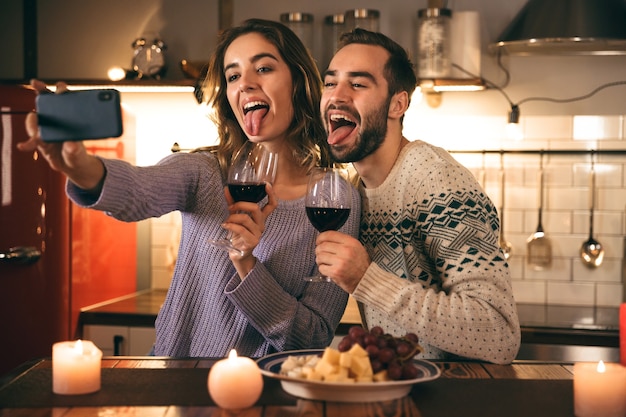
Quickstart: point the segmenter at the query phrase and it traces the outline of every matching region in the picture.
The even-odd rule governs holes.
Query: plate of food
[[[437,379],[441,374],[441,370],[434,364],[425,360],[411,359],[416,371],[416,377],[411,379],[391,380],[371,380],[371,377],[357,382],[354,378],[330,380],[321,380],[316,376],[309,376],[317,369],[325,367],[317,365],[331,348],[317,349],[288,351],[271,354],[257,360],[258,365],[263,375],[280,380],[283,390],[289,394],[297,397],[306,399],[339,402],[371,402],[392,400],[406,396],[415,384]],[[294,366],[301,366],[308,369],[293,371]],[[355,362],[352,367],[359,367]],[[334,356],[334,352],[329,352]],[[310,377],[314,379],[306,379]]]

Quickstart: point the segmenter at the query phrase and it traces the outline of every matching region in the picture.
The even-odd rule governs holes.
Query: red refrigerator
[[[136,224],[117,221],[98,211],[83,209],[69,202],[65,194],[65,177],[49,168],[48,164],[35,152],[22,152],[16,149],[16,143],[26,140],[25,115],[34,108],[35,93],[30,88],[14,85],[0,85],[0,106],[1,110],[0,135],[0,376],[26,361],[51,355],[52,344],[57,341],[77,339],[80,335],[79,315],[82,308],[136,291]],[[134,139],[135,119],[124,111],[124,134],[121,138],[84,142],[89,152],[103,156],[134,161]]]
[[[38,357],[50,356],[52,343],[59,340],[66,340],[70,335],[70,251],[69,204],[64,192],[64,176],[50,169],[47,163],[35,152],[26,153],[17,150],[16,144],[26,139],[25,124],[26,114],[34,108],[35,92],[22,86],[5,85],[0,87],[0,164],[0,332],[2,339],[0,346],[0,375],[23,362]]]

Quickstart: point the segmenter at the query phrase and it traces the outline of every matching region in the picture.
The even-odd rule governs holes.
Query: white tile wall
[[[623,116],[582,116],[529,116],[523,123],[524,141],[531,146],[513,143],[509,146],[487,146],[491,150],[538,149],[559,150],[612,149],[623,150],[625,154],[611,155],[605,154],[595,155],[596,182],[594,220],[594,237],[605,247],[605,258],[601,266],[592,270],[583,264],[579,255],[580,246],[589,236],[590,192],[590,154],[544,154],[544,188],[543,227],[552,244],[553,259],[551,269],[536,271],[526,265],[526,240],[536,229],[538,218],[539,189],[537,176],[540,156],[515,153],[504,154],[506,178],[504,221],[505,236],[514,248],[510,262],[515,296],[518,302],[556,304],[560,305],[617,306],[622,302],[624,290],[623,254],[626,231],[626,142]],[[498,208],[502,206],[498,171],[500,167],[499,154],[489,157],[479,154],[453,154],[479,178],[485,170],[485,188]],[[447,149],[468,149],[453,143],[448,144]],[[493,124],[503,123],[502,118],[493,118]]]
[[[543,226],[552,244],[553,260],[551,267],[543,271],[535,271],[526,265],[526,239],[536,230],[538,210],[538,182],[539,154],[508,153],[503,156],[506,175],[504,222],[505,236],[514,246],[510,262],[514,292],[517,302],[596,306],[618,306],[623,300],[623,269],[624,237],[626,233],[626,156],[625,117],[588,115],[523,116],[520,122],[525,139],[518,143],[505,138],[506,116],[460,116],[434,112],[425,116],[421,114],[409,114],[405,120],[405,136],[411,139],[420,138],[452,151],[467,150],[614,149],[625,150],[623,155],[596,155],[596,206],[593,236],[604,245],[606,252],[604,262],[599,268],[591,270],[582,264],[578,252],[589,231],[589,155],[544,155],[545,184]],[[151,248],[151,280],[153,288],[168,288],[171,277],[179,238],[180,218],[177,212],[151,221]],[[502,206],[499,179],[500,153],[452,153],[482,181],[497,207]],[[142,140],[141,129],[138,129],[138,156],[158,148],[162,150],[156,159],[166,155],[174,140],[180,140],[180,136],[168,135],[155,139],[155,132]],[[193,132],[194,146],[202,143],[201,132],[206,130],[206,120],[201,115],[196,129],[185,119],[185,132]],[[200,112],[190,99],[188,104],[177,103],[176,111],[181,113]],[[151,124],[145,120],[160,118],[159,114],[150,114],[138,119],[138,126]]]

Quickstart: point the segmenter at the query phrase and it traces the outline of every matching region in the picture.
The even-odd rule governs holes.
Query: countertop
[[[512,417],[570,417],[574,416],[573,397],[573,376],[571,364],[536,363],[516,363],[509,365],[497,365],[475,362],[433,362],[441,371],[441,376],[435,380],[414,384],[409,394],[401,398],[384,401],[350,403],[296,398],[286,393],[276,379],[264,375],[263,395],[252,408],[231,412],[218,408],[209,395],[206,383],[209,370],[216,359],[186,359],[135,357],[111,357],[102,359],[102,389],[96,393],[83,395],[56,395],[51,392],[51,361],[47,359],[26,365],[5,384],[0,384],[0,417],[45,416],[61,416],[90,417],[102,415],[142,416],[147,417],[178,416],[182,417],[203,416],[370,416],[389,415],[423,417],[500,417],[504,415]]]
[[[138,326],[152,327],[159,311],[166,297],[167,290],[161,289],[153,289],[138,292],[89,306],[81,309],[80,320],[82,325],[90,324],[111,325]],[[360,324],[360,318],[358,308],[355,301],[351,297],[345,312],[340,322],[349,325],[356,324]]]
[[[522,343],[543,343],[619,347],[619,307],[611,307],[556,306],[535,304],[518,304],[518,310],[522,332]],[[82,325],[92,324],[152,327],[158,312],[166,296],[166,290],[156,289],[141,291],[81,309],[80,320]],[[351,325],[360,323],[358,308],[355,302],[351,297],[337,332],[343,335]]]

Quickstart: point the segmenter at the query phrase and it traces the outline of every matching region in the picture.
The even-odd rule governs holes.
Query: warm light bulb
[[[597,372],[600,373],[604,373],[606,371],[606,367],[603,361],[601,360],[600,360],[597,366]]]
[[[520,141],[524,139],[524,136],[520,126],[519,123],[509,123],[506,127],[506,134],[509,139],[516,141]]]
[[[109,69],[107,73],[108,77],[111,81],[118,81],[122,80],[126,78],[126,70],[118,66],[114,66]]]
[[[518,105],[512,105],[511,110],[509,114],[509,121],[506,128],[507,137],[512,140],[519,141],[524,139],[523,133],[521,128],[519,124],[520,110]]]

